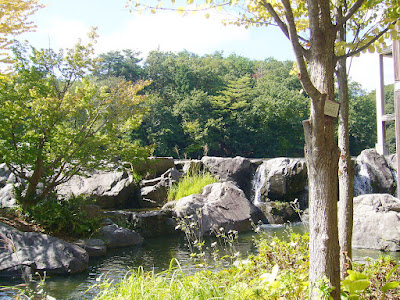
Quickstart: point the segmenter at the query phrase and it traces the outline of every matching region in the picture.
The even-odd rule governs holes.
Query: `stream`
[[[176,258],[179,262],[183,270],[188,273],[195,272],[197,269],[190,256],[190,252],[183,236],[166,236],[156,238],[146,239],[143,245],[129,248],[114,249],[105,256],[100,258],[92,258],[89,263],[89,267],[87,271],[80,274],[68,276],[54,276],[46,278],[44,288],[47,294],[57,299],[93,299],[99,290],[95,288],[88,290],[88,288],[96,284],[101,276],[109,279],[118,281],[126,275],[129,270],[136,269],[141,265],[145,271],[151,271],[160,272],[168,269],[170,264],[171,259]],[[254,233],[240,234],[235,247],[235,251],[239,251],[243,259],[250,254],[256,254],[257,250],[254,244]],[[263,226],[263,231],[281,238],[287,237],[289,231],[304,233],[306,228],[300,224],[291,225],[291,226],[277,225],[267,225]],[[357,261],[364,261],[365,257],[378,258],[381,252],[377,251],[376,250],[354,250],[354,259]],[[13,299],[16,294],[16,290],[0,290],[0,299],[3,300]],[[400,261],[400,253],[388,253],[391,255]],[[16,283],[10,282],[3,282],[0,285],[5,286],[12,286]],[[211,268],[215,268],[215,264],[210,257],[209,263]]]

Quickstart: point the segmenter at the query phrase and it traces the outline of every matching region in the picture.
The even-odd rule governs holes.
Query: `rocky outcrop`
[[[276,159],[271,159],[264,162],[257,168],[255,179],[258,178],[258,182],[253,182],[254,186],[254,192],[255,202],[281,201],[288,202],[298,199],[304,199],[304,194],[307,190],[307,167],[304,159],[282,158],[274,158]]]
[[[252,204],[245,196],[243,191],[236,186],[233,182],[220,182],[205,186],[202,193],[184,197],[177,201],[172,211],[176,217],[188,223],[194,222],[197,226],[196,230],[202,235],[211,233],[223,227],[226,232],[230,230],[247,231],[252,229],[252,221],[256,224],[259,220],[266,221],[259,209]],[[171,203],[167,205],[171,208]]]
[[[108,211],[103,213],[104,216],[108,218],[112,221],[125,227],[131,228],[145,238],[152,237],[163,236],[176,233],[175,228],[176,224],[174,220],[170,211],[159,210],[155,211],[142,212],[120,211]]]
[[[91,177],[79,176],[74,176],[67,182],[57,187],[57,191],[62,197],[67,198],[73,196],[84,195],[92,197],[96,199],[96,204],[105,209],[126,208],[133,207],[135,202],[135,194],[136,184],[134,183],[132,175],[124,171],[104,171],[94,170],[90,176]]]
[[[138,245],[143,243],[143,237],[139,234],[132,230],[126,229],[128,228],[121,227],[115,224],[111,224],[103,227],[98,232],[95,237],[98,239],[102,240],[107,248],[118,248]]]
[[[21,276],[23,272],[26,275],[32,274],[36,272],[51,274],[72,274],[81,272],[87,269],[89,256],[85,250],[77,246],[47,235],[35,232],[22,232],[0,222],[0,277],[10,277]]]
[[[300,221],[300,216],[298,212],[294,208],[291,203],[287,202],[279,201],[268,201],[264,203],[259,203],[257,206],[263,213],[270,224],[283,224],[289,222],[295,222]]]
[[[149,178],[154,178],[159,176],[164,173],[168,170],[175,167],[174,160],[172,157],[149,157],[149,158],[139,161],[135,162],[134,166],[133,166],[136,172],[140,174],[144,174],[147,180]]]
[[[353,239],[353,247],[358,248],[376,249],[386,251],[400,251],[400,200],[388,194],[370,194],[366,195],[362,195],[354,198],[354,216]]]
[[[105,245],[104,241],[100,239],[83,239],[76,242],[75,243],[75,244],[88,252],[89,257],[97,257],[104,256],[107,252],[107,248]]]
[[[396,180],[393,172],[384,156],[377,153],[375,149],[368,149],[361,152],[361,154],[357,157],[355,167],[354,190],[354,195],[357,196],[362,194],[383,193],[394,194],[396,187]]]
[[[151,208],[162,207],[167,201],[168,190],[172,187],[173,184],[179,181],[179,179],[183,174],[175,168],[171,168],[159,177],[152,179],[146,180],[142,180],[140,184],[141,187],[140,191],[139,206],[142,208]]]
[[[229,158],[216,157],[212,157],[204,156],[201,161],[206,169],[212,174],[221,182],[226,182],[230,181],[235,183],[239,188],[243,190],[248,197],[250,196],[251,188],[251,182],[253,175],[254,170],[251,163],[249,159],[241,157]]]
[[[14,184],[16,183],[16,179],[15,175],[10,172],[5,163],[1,163],[3,164],[0,164],[0,207],[11,207],[15,206],[16,202],[16,200],[13,194],[14,188]]]

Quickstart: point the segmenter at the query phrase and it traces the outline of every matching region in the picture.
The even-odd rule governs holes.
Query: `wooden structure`
[[[397,173],[397,197],[400,197],[400,41],[394,39],[392,48],[384,50],[379,56],[379,66],[380,74],[378,87],[376,93],[376,102],[377,124],[377,141],[376,148],[377,152],[383,155],[389,154],[386,142],[386,122],[391,121],[395,121],[396,143]],[[384,81],[384,77],[383,58],[386,57],[393,57],[394,75],[394,98],[395,114],[385,114]],[[399,27],[397,24],[396,28],[399,32]]]
[[[392,49],[391,47],[382,51],[379,55],[379,79],[378,86],[376,92],[376,106],[377,128],[377,142],[375,147],[378,153],[382,155],[386,155],[389,154],[388,147],[386,140],[386,122],[393,121],[395,120],[395,114],[386,114],[385,111],[384,83],[384,65],[383,63],[384,57],[392,57]]]

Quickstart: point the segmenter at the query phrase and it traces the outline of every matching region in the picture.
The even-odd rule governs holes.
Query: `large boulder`
[[[304,195],[307,191],[307,169],[305,159],[285,158],[276,158],[265,161],[257,168],[254,182],[253,180],[254,190],[254,202],[259,202],[278,201],[289,202],[298,199],[303,199]],[[301,203],[303,209],[306,205],[305,203]]]
[[[135,195],[136,185],[131,174],[124,171],[106,171],[94,170],[89,177],[81,176],[74,176],[67,182],[57,187],[57,192],[63,197],[67,198],[73,196],[84,195],[92,197],[96,199],[96,204],[105,209],[124,208],[134,207],[137,200]]]
[[[123,225],[125,227],[131,228],[145,238],[150,237],[162,236],[175,233],[175,222],[170,211],[159,210],[155,211],[139,212],[124,211],[118,210],[120,211],[109,211],[103,212],[103,215],[111,220],[117,224]]]
[[[151,208],[162,207],[167,201],[168,190],[171,188],[174,183],[178,182],[183,173],[174,168],[171,168],[164,173],[159,177],[151,179],[146,180],[142,180],[140,183],[141,188],[140,189],[139,206],[142,208]]]
[[[394,195],[396,187],[396,179],[393,170],[389,166],[387,161],[384,156],[377,153],[375,149],[368,149],[361,152],[361,154],[357,157],[355,166],[354,189],[354,195],[357,196],[362,194],[381,193],[386,193]]]
[[[205,186],[201,194],[196,194],[181,198],[175,204],[173,211],[176,217],[181,220],[190,223],[194,221],[197,227],[196,229],[200,235],[210,234],[214,231],[219,230],[222,226],[225,231],[233,230],[242,231],[248,231],[252,229],[252,223],[257,223],[259,220],[266,221],[259,209],[246,199],[244,192],[240,189],[232,182],[220,182]]]
[[[233,182],[249,196],[251,189],[251,182],[253,175],[253,170],[252,165],[249,159],[241,157],[230,158],[214,157],[204,156],[201,161],[206,169],[217,178],[221,182],[225,182],[229,181]]]
[[[121,227],[115,224],[111,224],[103,227],[98,232],[95,237],[102,240],[107,248],[117,248],[133,246],[143,243],[143,237],[139,234],[132,230],[126,229],[128,228]]]
[[[400,200],[388,194],[366,194],[354,198],[354,210],[353,247],[358,248],[362,248],[375,249],[387,251],[400,251]]]
[[[48,274],[72,274],[81,272],[87,269],[89,256],[85,250],[77,246],[47,235],[35,232],[22,232],[0,222],[0,277],[8,277],[21,276],[21,272],[23,273],[32,274],[37,271],[41,273],[45,272]]]
[[[136,161],[134,167],[135,171],[139,173],[140,174],[144,174],[146,178],[153,178],[159,176],[164,173],[168,170],[175,167],[174,160],[172,157],[150,157],[146,159],[141,161]]]
[[[16,182],[16,178],[7,167],[5,163],[1,163],[3,164],[0,164],[0,207],[12,207],[16,205],[16,200],[13,193],[14,189],[14,185]]]

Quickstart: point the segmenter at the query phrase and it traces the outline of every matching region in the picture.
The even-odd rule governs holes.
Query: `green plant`
[[[168,201],[176,200],[189,195],[193,194],[197,194],[201,193],[203,188],[207,185],[217,182],[217,179],[208,172],[197,172],[193,173],[189,173],[184,176],[177,184],[172,186],[168,193]]]
[[[71,237],[85,237],[90,235],[100,227],[101,219],[96,217],[92,218],[88,217],[85,210],[85,205],[89,204],[89,200],[82,196],[74,196],[67,200],[57,199],[55,195],[52,196],[26,211],[27,216],[44,228],[46,232]]]
[[[348,276],[341,282],[342,288],[342,296],[346,299],[360,299],[360,295],[370,284],[369,277],[363,273],[351,270],[347,270]]]

